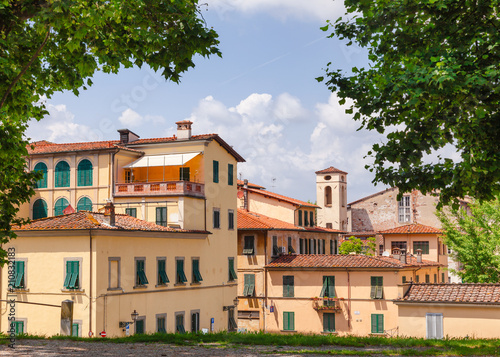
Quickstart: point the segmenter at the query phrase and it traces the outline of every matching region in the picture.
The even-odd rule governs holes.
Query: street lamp
[[[131,317],[133,321],[133,323],[135,323],[139,315],[137,311],[134,309],[135,310],[131,313]]]
[[[133,324],[136,322],[139,315],[139,314],[134,308],[134,310],[131,314],[131,316],[132,322],[122,321],[119,322],[119,327],[121,328],[125,328],[129,325]]]

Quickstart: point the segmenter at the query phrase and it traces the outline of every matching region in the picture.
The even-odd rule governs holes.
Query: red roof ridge
[[[329,167],[325,169],[314,172],[317,174],[330,173],[338,173],[345,174],[347,175],[348,173],[344,171],[338,169],[332,166]]]
[[[442,230],[434,227],[429,226],[414,222],[382,231],[379,231],[380,234],[442,234]]]
[[[256,189],[248,187],[247,189],[248,191],[267,196],[280,200],[288,202],[297,206],[301,206],[315,208],[322,208],[314,204],[306,202],[286,196],[269,191],[262,189]]]

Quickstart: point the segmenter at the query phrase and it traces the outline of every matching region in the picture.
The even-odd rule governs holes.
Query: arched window
[[[65,198],[61,198],[57,200],[54,207],[54,216],[64,215],[63,214],[63,210],[68,207],[69,203],[67,199]]]
[[[33,207],[33,220],[47,217],[48,215],[48,211],[46,202],[42,199],[39,199],[34,202]]]
[[[77,206],[77,211],[92,211],[92,203],[90,199],[86,197],[83,197],[78,201]]]
[[[326,186],[325,191],[325,205],[327,206],[331,206],[332,204],[332,190],[330,186]]]
[[[36,188],[47,188],[47,167],[44,162],[40,162],[36,164],[34,170],[36,172],[40,171],[43,173],[43,177],[36,182],[35,187]]]
[[[65,161],[61,161],[56,165],[55,170],[55,187],[69,187],[70,185],[70,168],[69,164]]]
[[[77,185],[80,186],[92,186],[93,176],[93,168],[92,164],[89,160],[85,159],[81,161],[80,162],[78,166],[78,181]]]

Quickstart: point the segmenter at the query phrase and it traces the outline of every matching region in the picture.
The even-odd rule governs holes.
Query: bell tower
[[[322,208],[317,210],[317,225],[320,227],[331,228],[346,231],[348,226],[347,221],[347,173],[332,166],[316,172],[317,205]]]

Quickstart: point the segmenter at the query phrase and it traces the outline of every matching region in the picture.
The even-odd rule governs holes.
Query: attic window
[[[329,175],[328,175],[323,178],[326,180],[331,180],[332,177]]]

